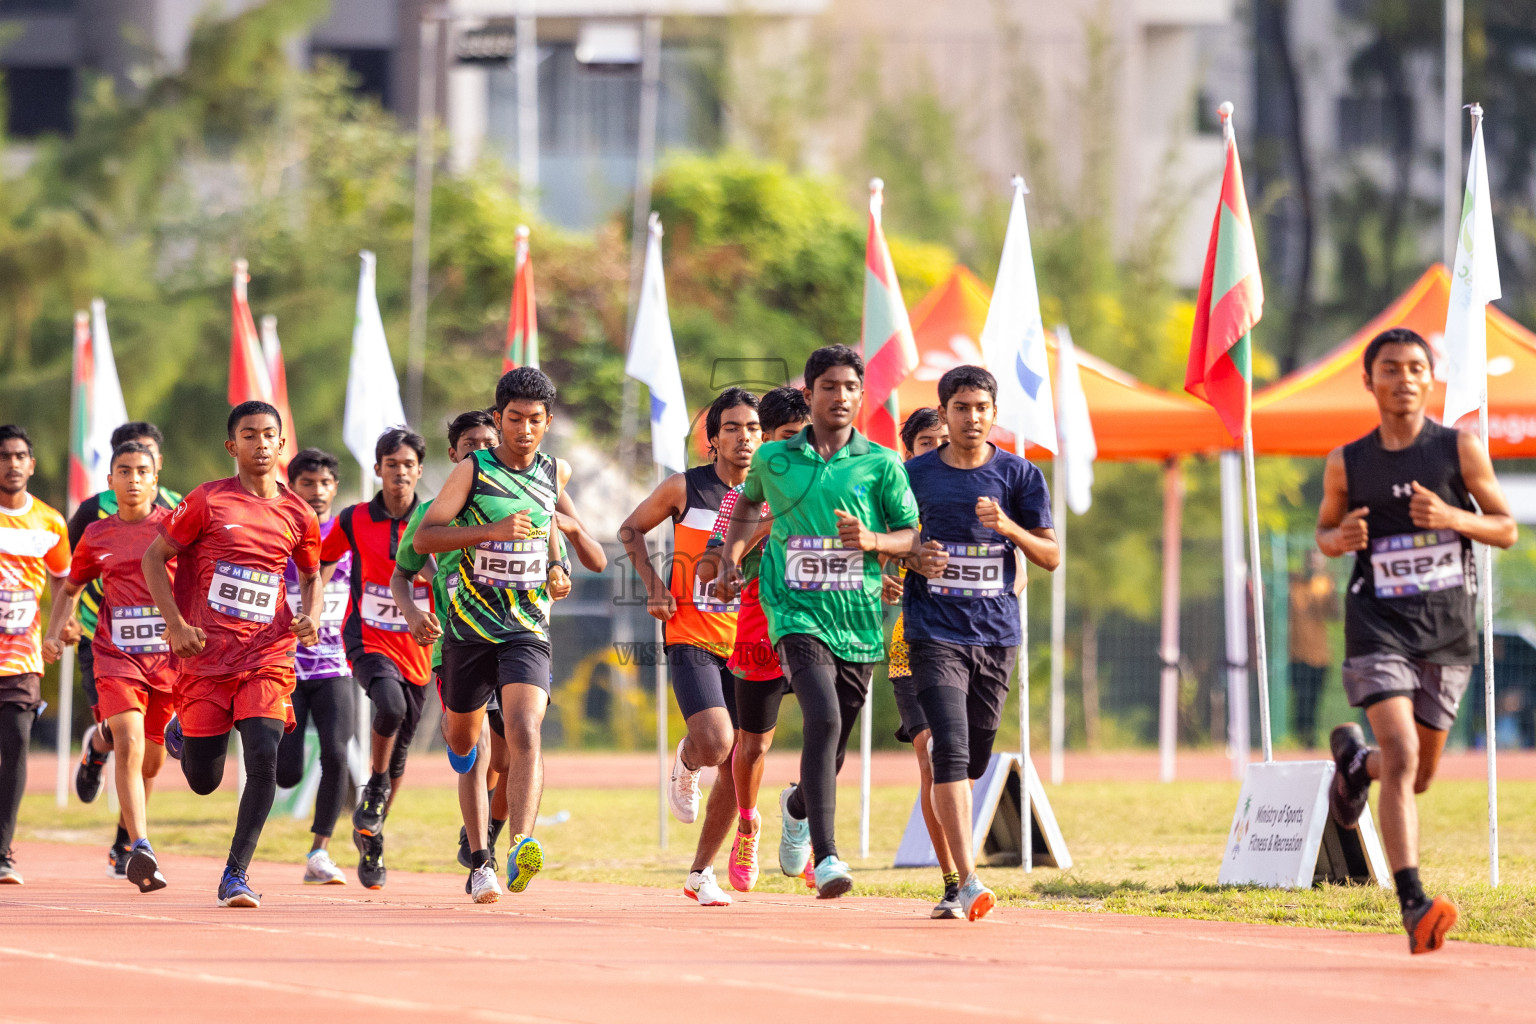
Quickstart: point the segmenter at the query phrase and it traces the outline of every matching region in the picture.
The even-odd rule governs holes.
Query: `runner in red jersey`
[[[280,415],[267,403],[247,402],[235,407],[229,416],[227,450],[237,460],[237,476],[200,485],[177,507],[143,558],[143,571],[150,593],[166,619],[166,641],[181,662],[174,692],[178,713],[166,730],[167,752],[181,758],[183,771],[195,793],[211,794],[222,780],[230,730],[238,729],[243,745],[246,776],[235,832],[218,896],[220,906],[258,907],[261,899],[247,884],[247,870],[275,796],[277,748],[284,732],[293,722],[289,700],[295,686],[294,659],[297,643],[314,644],[318,638],[313,618],[322,606],[319,523],[312,509],[277,480],[277,458],[284,444]],[[300,573],[300,611],[295,615],[286,602],[283,573],[290,557]],[[173,590],[167,563],[180,556]]]
[[[358,878],[366,888],[381,889],[387,877],[383,861],[383,824],[404,773],[408,750],[425,706],[426,685],[431,677],[431,641],[419,644],[389,589],[402,534],[419,501],[415,493],[425,454],[425,440],[413,431],[398,427],[387,430],[376,441],[374,472],[383,483],[382,490],[369,501],[343,509],[321,547],[322,573],[328,577],[340,561],[351,554],[351,597],[342,632],[353,675],[373,704],[369,778],[353,815],[354,842],[359,851]],[[429,580],[415,582],[415,599],[433,611]]]
[[[147,894],[167,885],[147,836],[146,809],[148,793],[165,760],[163,733],[173,712],[172,691],[177,666],[164,637],[165,622],[144,581],[141,559],[172,513],[157,505],[158,474],[155,451],[143,443],[129,440],[113,450],[109,481],[118,512],[88,523],[75,550],[70,575],[53,607],[42,649],[45,662],[57,662],[66,641],[62,638],[80,597],[93,580],[102,580],[93,640],[97,700],[92,709],[98,724],[105,723],[114,739],[116,785],[130,848],[124,863],[125,876]]]

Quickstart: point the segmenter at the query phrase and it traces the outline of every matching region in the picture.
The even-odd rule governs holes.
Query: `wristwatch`
[[[565,559],[559,559],[557,560],[552,560],[547,564],[550,570],[559,567],[564,571],[568,578],[571,576],[571,569],[569,561]]]

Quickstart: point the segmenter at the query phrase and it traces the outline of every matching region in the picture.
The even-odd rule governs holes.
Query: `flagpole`
[[[1062,784],[1064,777],[1064,739],[1065,727],[1064,704],[1064,654],[1066,599],[1066,518],[1064,456],[1065,443],[1058,443],[1059,450],[1053,458],[1053,520],[1061,561],[1051,578],[1051,591],[1050,744],[1050,774],[1053,785]]]
[[[1258,687],[1260,727],[1264,763],[1273,762],[1273,755],[1270,713],[1268,665],[1263,600],[1263,581],[1259,540],[1256,492],[1255,461],[1251,424],[1244,431],[1244,464],[1246,481],[1250,583],[1253,605],[1256,671]]]
[[[658,844],[664,851],[668,845],[668,789],[670,782],[667,688],[668,684],[664,625],[660,619],[653,618],[653,651],[655,659],[655,696],[657,712],[656,732],[658,769]],[[666,469],[659,461],[654,466],[658,487],[666,478]],[[665,536],[656,541],[664,563],[667,553]],[[723,770],[731,770],[728,763]]]
[[[1020,732],[1021,845],[1023,870],[1030,874],[1033,869],[1032,846],[1032,810],[1029,784],[1031,773],[1030,700],[1030,674],[1027,599],[1027,561],[1022,561],[1018,568],[1019,573],[1024,574],[1025,584],[1019,592],[1019,611],[1021,638],[1018,661],[1018,677]]]

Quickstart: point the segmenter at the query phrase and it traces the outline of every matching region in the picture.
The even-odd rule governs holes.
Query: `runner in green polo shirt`
[[[853,429],[863,400],[863,362],[856,352],[842,345],[815,350],[807,361],[804,378],[812,425],[790,440],[765,444],[756,453],[724,542],[720,591],[724,600],[732,600],[744,580],[740,566],[766,500],[772,511],[772,531],[765,545],[760,570],[760,592],[771,639],[802,710],[804,729],[800,782],[780,799],[784,816],[779,862],[786,875],[803,875],[813,853],[815,887],[822,898],[838,897],[853,888],[848,866],[837,857],[834,833],[835,787],[851,729],[866,698],[874,663],[884,657],[879,556],[904,556],[916,550],[918,510],[898,455]],[[927,554],[924,561],[937,567],[939,555]]]

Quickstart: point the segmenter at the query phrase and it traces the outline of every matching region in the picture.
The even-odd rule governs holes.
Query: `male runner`
[[[945,557],[941,572],[922,571],[909,557],[904,583],[903,618],[917,700],[931,732],[932,806],[955,869],[966,877],[957,894],[964,914],[971,922],[985,917],[996,897],[977,878],[972,844],[971,783],[986,773],[1021,637],[1015,549],[1036,565],[1053,572],[1061,560],[1051,521],[1050,499],[1043,474],[1022,457],[999,449],[987,440],[996,420],[996,379],[978,366],[959,366],[943,374],[937,390],[950,442],[906,463],[907,473],[920,510],[925,546],[940,549]]]
[[[888,674],[900,720],[896,740],[911,744],[919,767],[919,805],[941,872],[944,893],[930,914],[933,919],[955,919],[962,911],[959,895],[962,878],[951,855],[932,803],[933,778],[929,748],[931,732],[918,700],[911,669],[903,615],[898,613],[890,639]],[[913,412],[902,424],[901,436],[906,462],[949,442],[948,426],[938,407],[923,407]],[[882,579],[885,601],[895,604],[901,603],[904,588],[899,576],[885,575]]]
[[[89,583],[81,596],[76,616],[78,630],[68,627],[61,634],[61,639],[68,643],[78,636],[78,661],[82,686],[89,704],[94,708],[97,702],[92,638],[95,633],[98,609],[102,594],[102,581],[98,578]],[[104,721],[90,724],[81,742],[82,753],[75,780],[77,794],[84,803],[94,802],[101,790],[103,766],[112,748],[112,737]],[[113,514],[117,508],[115,494],[109,489],[90,497],[79,506],[68,522],[71,548],[77,547],[89,523]],[[113,431],[110,442],[113,449],[130,440],[144,444],[153,451],[157,475],[162,469],[163,434],[155,424],[143,420],[123,424]],[[120,818],[113,844],[108,851],[108,876],[123,878],[128,854],[128,835],[125,822]],[[181,501],[181,494],[160,485],[154,504],[169,510]]]
[[[93,581],[104,581],[95,616],[96,701],[92,712],[114,738],[115,781],[130,851],[122,861],[125,876],[147,894],[167,885],[147,836],[146,800],[165,759],[164,731],[173,712],[172,691],[177,666],[164,639],[165,621],[149,596],[141,565],[143,555],[172,513],[159,505],[156,451],[138,441],[126,441],[115,448],[110,463],[110,481],[116,513],[89,523],[73,553],[71,574],[54,601],[42,652],[45,661],[55,663],[63,653],[65,627],[76,611],[76,602]]]
[[[306,766],[304,733],[311,717],[315,723],[319,746],[320,779],[316,793],[312,829],[313,840],[303,877],[304,884],[346,884],[346,876],[330,857],[329,844],[348,790],[347,746],[355,727],[354,685],[341,631],[350,594],[351,552],[344,554],[323,588],[324,605],[317,627],[318,641],[314,646],[298,645],[295,657],[296,686],[291,700],[296,727],[284,735],[278,747],[277,780],[280,789],[301,785]],[[332,508],[339,484],[339,458],[315,447],[299,451],[287,465],[291,490],[317,513],[323,545],[336,526]],[[291,558],[283,573],[289,610],[298,611],[300,598],[299,571]]]
[[[319,523],[312,509],[277,479],[283,424],[275,408],[261,401],[234,406],[228,418],[226,449],[236,462],[236,476],[199,485],[179,504],[143,557],[144,576],[152,599],[166,620],[165,639],[180,662],[174,691],[177,713],[166,729],[167,753],[179,759],[192,790],[204,796],[222,783],[230,731],[240,731],[247,777],[228,858],[218,889],[218,903],[225,907],[259,907],[261,898],[249,886],[247,872],[275,795],[277,748],[285,729],[293,726],[290,697],[295,687],[294,658],[297,641],[313,645],[319,640],[312,617],[322,606]],[[285,600],[282,572],[291,557],[299,571],[300,609],[295,614]],[[174,589],[166,564],[178,558]]]
[[[734,677],[725,666],[736,638],[738,601],[720,601],[713,585],[695,577],[696,564],[704,557],[721,501],[730,489],[742,483],[761,439],[757,397],[740,387],[730,387],[715,398],[706,415],[706,434],[713,462],[668,477],[623,521],[618,534],[648,594],[648,612],[664,623],[664,648],[673,690],[688,730],[676,748],[668,793],[672,813],[680,822],[693,823],[700,802],[699,773],[704,767],[723,765],[733,752],[737,723]],[[731,770],[717,772],[684,893],[702,906],[727,906],[731,901],[714,878],[713,862],[730,830],[736,795]],[[667,519],[673,523],[673,556],[666,580],[652,566],[645,536]]]
[[[444,614],[442,664],[443,731],[454,767],[462,774],[473,767],[489,698],[498,694],[509,754],[508,823],[514,834],[507,869],[509,890],[521,893],[543,865],[542,847],[533,836],[543,784],[540,733],[551,684],[550,603],[569,594],[572,581],[553,516],[570,467],[538,449],[551,421],[556,391],[550,379],[534,367],[519,367],[501,376],[496,389],[494,419],[501,440],[494,449],[474,452],[456,466],[419,524],[412,545],[419,554],[459,552],[460,582]]]
[[[11,843],[27,777],[27,752],[32,726],[43,705],[40,692],[41,670],[39,600],[49,577],[62,578],[70,571],[70,550],[65,522],[58,512],[28,493],[27,486],[37,466],[27,432],[18,425],[0,425],[0,884],[23,884],[22,876],[15,868]]]
[[[763,502],[772,507],[772,528],[760,566],[760,591],[770,634],[802,711],[804,730],[800,783],[781,796],[784,817],[779,866],[788,876],[802,875],[812,852],[817,896],[830,899],[850,891],[853,883],[849,866],[836,856],[835,829],[836,778],[853,724],[866,698],[874,662],[884,656],[878,555],[900,556],[913,549],[918,512],[897,456],[853,429],[863,400],[863,360],[845,345],[818,348],[807,360],[804,378],[812,425],[790,440],[766,444],[756,453],[724,542],[718,596],[727,602],[738,596],[743,580],[740,564],[759,525]]]
[[[370,501],[350,506],[337,515],[337,527],[324,540],[321,550],[322,574],[328,577],[344,557],[351,554],[350,601],[342,631],[353,675],[374,706],[370,752],[370,775],[352,816],[360,882],[369,889],[382,889],[388,876],[383,860],[383,825],[393,798],[399,791],[410,744],[423,711],[431,661],[430,642],[424,647],[411,633],[389,587],[403,530],[419,501],[415,493],[425,455],[425,439],[404,427],[386,429],[376,442],[374,471],[384,486]],[[420,585],[419,597],[430,601],[428,586]]]
[[[1459,913],[1448,896],[1426,897],[1419,877],[1418,824],[1415,795],[1428,789],[1478,655],[1473,597],[1477,584],[1471,541],[1508,548],[1518,532],[1484,446],[1476,436],[1428,420],[1424,410],[1434,387],[1432,352],[1422,336],[1396,327],[1376,336],[1365,349],[1363,381],[1377,403],[1381,425],[1365,436],[1329,453],[1316,535],[1320,550],[1331,558],[1356,553],[1345,603],[1344,687],[1351,705],[1363,709],[1380,747],[1367,747],[1358,724],[1335,727],[1329,740],[1337,769],[1329,807],[1339,826],[1354,828],[1365,806],[1371,780],[1381,782],[1378,817],[1412,954],[1439,950]]]
[[[752,891],[759,876],[758,841],[761,825],[757,804],[766,754],[771,747],[782,697],[789,690],[780,662],[770,642],[759,593],[760,546],[771,530],[771,513],[766,503],[761,514],[764,519],[751,540],[741,567],[745,582],[740,595],[735,644],[726,668],[734,675],[738,724],[737,746],[730,763],[737,798],[738,816],[729,865],[729,879],[736,891]],[[785,441],[797,435],[810,421],[809,407],[801,390],[787,385],[766,393],[760,401],[759,415],[764,441]],[[722,500],[709,541],[710,552],[696,567],[697,578],[709,585],[718,578],[719,552],[742,489],[738,484]]]

